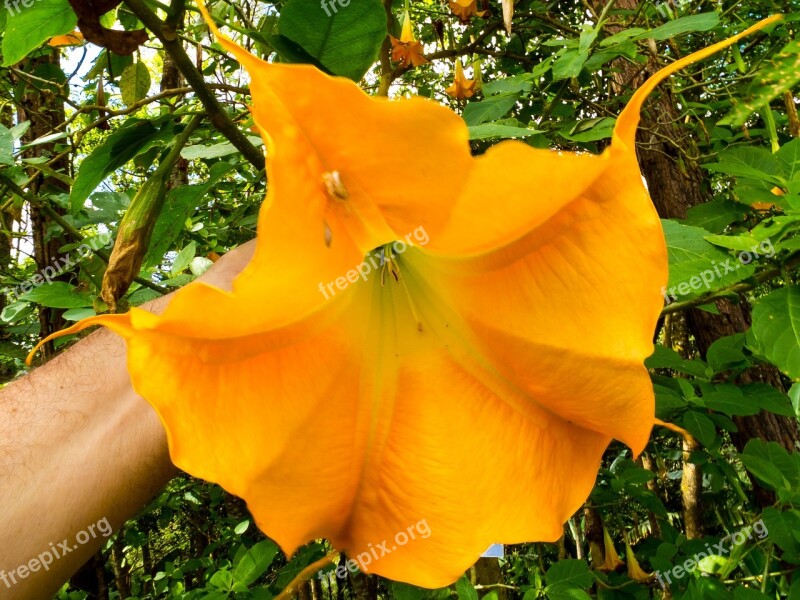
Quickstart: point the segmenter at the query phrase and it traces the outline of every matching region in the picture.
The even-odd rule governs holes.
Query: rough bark
[[[658,212],[664,218],[685,218],[689,208],[708,201],[711,195],[705,184],[706,179],[698,164],[691,158],[699,154],[688,127],[682,126],[676,102],[667,85],[662,85],[655,97],[650,100],[644,110],[639,131],[637,152],[641,169]],[[721,314],[716,315],[696,309],[687,312],[687,321],[700,355],[704,356],[711,344],[719,338],[745,331],[749,326],[749,309],[744,298],[737,305],[724,300],[716,303]],[[739,452],[749,440],[755,438],[778,443],[791,450],[800,436],[796,419],[761,412],[756,415],[734,419],[739,431],[732,439]],[[617,60],[613,92],[623,94],[635,88],[659,68],[652,58],[644,69],[625,60]],[[779,375],[776,370],[766,366],[742,377],[741,384],[757,379],[784,391]],[[635,9],[639,0],[618,0],[617,7]],[[761,507],[770,498],[761,489],[754,498]],[[756,490],[758,483],[751,479]]]
[[[18,118],[20,122],[28,120],[32,123],[22,140],[30,141],[54,132],[57,126],[66,121],[63,101],[57,96],[52,87],[45,84],[27,82],[26,90],[18,107]],[[34,254],[37,270],[40,274],[46,267],[54,267],[63,255],[58,250],[66,241],[57,236],[47,238],[51,221],[38,206],[29,206],[30,212]],[[56,178],[39,174],[27,189],[32,195],[45,198],[52,193],[69,193],[69,188],[65,183]],[[45,337],[63,327],[62,311],[43,307],[39,313],[41,336]],[[21,70],[32,74],[41,66],[50,64],[58,67],[60,63],[60,54],[56,49],[44,56],[27,60],[20,66]],[[28,158],[48,157],[53,159],[57,154],[55,144],[39,144],[28,149],[24,155]],[[69,164],[68,157],[64,156],[50,165],[56,171],[69,173]],[[47,344],[44,349],[46,360],[54,355],[52,344]],[[39,172],[31,169],[30,174],[34,176]],[[58,279],[67,280],[67,276],[61,275]],[[62,210],[52,207],[62,214]]]

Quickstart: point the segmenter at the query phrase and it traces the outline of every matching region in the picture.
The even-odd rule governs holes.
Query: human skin
[[[6,600],[39,600],[52,597],[66,580],[108,540],[109,524],[116,530],[151,500],[177,472],[169,459],[165,433],[152,407],[133,390],[126,368],[126,348],[122,339],[105,329],[91,334],[43,366],[0,390],[0,571],[0,597]],[[228,290],[233,279],[249,261],[255,245],[251,242],[225,255],[201,278],[209,283]],[[159,314],[171,300],[169,295],[141,307]]]

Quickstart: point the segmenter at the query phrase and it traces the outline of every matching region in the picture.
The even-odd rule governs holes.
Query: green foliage
[[[349,571],[345,561],[327,563],[300,592],[313,600],[431,600],[642,599],[651,598],[748,600],[759,598],[800,598],[800,455],[771,440],[746,437],[755,425],[797,421],[800,405],[800,327],[800,143],[783,93],[796,91],[799,42],[791,37],[800,13],[793,12],[788,23],[669,79],[661,97],[647,105],[640,150],[666,156],[679,188],[696,182],[709,201],[692,206],[684,219],[662,214],[670,271],[665,290],[664,322],[647,366],[653,378],[658,418],[686,428],[694,442],[658,427],[641,458],[614,441],[607,451],[586,508],[571,518],[559,543],[509,544],[502,560],[485,559],[502,572],[490,581],[476,568],[446,589],[426,590]],[[460,23],[443,2],[412,0],[407,4],[429,63],[410,70],[392,62],[386,32],[399,35],[403,1],[356,0],[326,3],[330,16],[317,0],[255,1],[213,3],[212,11],[238,38],[268,60],[308,63],[357,81],[371,94],[384,82],[393,97],[418,94],[453,107],[468,124],[473,155],[506,137],[536,147],[601,153],[607,146],[615,120],[641,75],[741,29],[774,10],[773,3],[751,0],[711,4],[645,0],[633,10],[602,2],[516,0],[512,35],[505,35],[499,2],[490,2],[487,16]],[[67,49],[59,64],[45,41],[76,26],[67,0],[38,0],[14,13],[1,9],[4,103],[11,108],[0,121],[0,231],[11,243],[0,246],[0,373],[6,381],[24,369],[22,360],[50,319],[59,325],[92,314],[105,268],[101,236],[115,236],[132,199],[171,147],[181,115],[206,111],[184,81],[170,83],[156,100],[149,99],[164,74],[165,53],[151,34],[150,50],[124,57],[106,50]],[[306,567],[332,551],[326,540],[313,541],[288,558],[259,532],[242,503],[216,486],[181,475],[136,518],[128,522],[98,555],[109,598],[195,600],[272,600]],[[268,181],[245,160],[216,115],[195,132],[171,181],[139,273],[125,300],[133,306],[192,281],[219,254],[253,237]],[[230,120],[258,147],[239,64],[221,53],[189,2],[179,37]],[[751,319],[701,350],[697,336],[684,332],[687,322],[732,309],[721,298],[752,307]],[[480,59],[483,89],[467,101],[447,97],[454,59],[463,59],[470,77]],[[619,553],[626,537],[647,580],[623,567],[603,566],[602,535],[593,519],[600,519]],[[50,282],[33,259],[32,233],[70,259]],[[43,129],[35,109],[21,122],[12,116],[30,109],[32,98],[67,111]],[[131,31],[142,26],[124,4],[103,17],[105,26]],[[686,498],[697,500],[702,530],[688,536]],[[92,596],[75,581],[59,591],[58,599],[83,600]],[[38,227],[26,215],[43,205],[61,216]],[[161,9],[181,3],[146,3]]]

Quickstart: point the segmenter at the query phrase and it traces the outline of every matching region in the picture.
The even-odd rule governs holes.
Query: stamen
[[[340,200],[346,200],[349,198],[349,194],[342,181],[340,173],[337,171],[323,173],[322,177],[328,194],[332,198]]]

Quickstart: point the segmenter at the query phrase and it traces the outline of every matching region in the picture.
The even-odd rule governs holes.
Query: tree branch
[[[255,168],[262,171],[265,167],[265,159],[263,153],[249,141],[244,133],[236,126],[205,82],[203,75],[195,66],[178,40],[177,33],[166,25],[147,5],[144,0],[125,0],[125,3],[133,13],[161,42],[164,48],[206,109],[209,120],[242,154]]]

